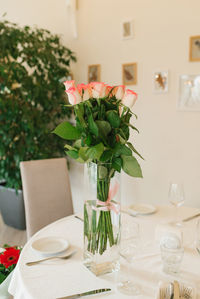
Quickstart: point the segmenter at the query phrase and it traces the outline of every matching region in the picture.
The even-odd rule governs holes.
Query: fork
[[[185,299],[191,299],[191,294],[192,290],[189,288],[184,286],[183,291],[183,295]]]
[[[27,266],[31,266],[39,263],[45,261],[57,258],[60,259],[68,259],[74,255],[77,251],[74,251],[69,254],[65,256],[53,256],[43,259],[31,262],[27,262],[26,264]]]
[[[181,292],[182,295],[180,299],[192,299],[191,294],[192,290],[190,288],[183,286],[182,285]]]

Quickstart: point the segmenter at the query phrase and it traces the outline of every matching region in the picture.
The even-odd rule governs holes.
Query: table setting
[[[158,206],[154,214],[134,217],[122,212],[122,227],[128,223],[137,223],[140,229],[140,236],[141,242],[139,252],[134,256],[129,269],[126,261],[123,256],[120,256],[120,268],[118,271],[100,276],[96,276],[83,265],[83,248],[82,244],[83,236],[83,221],[77,218],[73,215],[62,219],[44,228],[28,241],[23,250],[9,287],[9,291],[16,299],[43,298],[60,298],[99,289],[111,289],[111,291],[96,294],[94,298],[102,298],[102,296],[110,298],[126,298],[131,297],[119,289],[119,285],[123,271],[131,277],[136,285],[140,287],[140,298],[169,298],[166,291],[174,281],[178,281],[181,291],[183,287],[192,289],[191,293],[188,298],[197,298],[200,293],[199,284],[200,286],[200,257],[194,245],[197,217],[187,222],[186,234],[183,233],[184,254],[179,273],[171,275],[163,272],[163,266],[159,244],[157,240],[156,232],[159,226],[166,225],[167,220],[170,220],[171,206]],[[69,247],[63,252],[56,253],[56,254],[56,258],[39,263],[32,266],[27,266],[26,263],[49,257],[48,254],[43,254],[36,251],[31,247],[34,242],[54,235],[56,238],[65,240],[69,243]],[[186,207],[181,207],[181,213],[184,218],[194,215],[199,211],[197,209]],[[57,257],[62,256],[69,255],[73,253],[69,259],[63,260]],[[188,230],[195,233],[189,235]],[[82,220],[82,215],[75,215],[81,218]],[[163,296],[160,292],[166,293]]]
[[[80,195],[80,199],[85,203],[82,214],[68,216],[48,225],[32,236],[23,249],[9,285],[9,291],[15,299],[69,299],[93,296],[97,298],[123,299],[128,297],[132,298],[181,299],[198,299],[200,281],[200,258],[198,249],[200,244],[199,226],[196,222],[200,210],[182,206],[185,200],[183,184],[178,181],[171,182],[168,195],[171,206],[155,206],[148,203],[137,202],[125,208],[121,202],[121,171],[134,178],[143,178],[142,170],[136,158],[144,159],[129,140],[130,131],[140,133],[134,124],[137,118],[131,109],[137,99],[137,94],[124,86],[110,86],[104,83],[96,82],[75,85],[74,80],[64,82],[69,101],[75,115],[75,125],[65,121],[58,125],[52,133],[67,141],[64,147],[66,154],[80,163],[85,163],[84,174],[84,193]],[[135,117],[134,122],[130,122],[131,116]]]

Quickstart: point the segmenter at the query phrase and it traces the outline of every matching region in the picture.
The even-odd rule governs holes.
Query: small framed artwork
[[[198,75],[181,75],[180,78],[179,99],[178,102],[178,110],[183,111],[200,111],[200,74]]]
[[[125,40],[134,38],[133,37],[133,20],[125,20],[127,21],[123,21],[121,24],[122,39]]]
[[[98,65],[89,65],[88,68],[88,83],[93,82],[99,82],[101,81],[100,76],[100,72],[101,68],[100,64],[96,64]]]
[[[190,49],[189,60],[192,61],[200,61],[200,36],[193,36],[191,37],[190,38]]]
[[[122,67],[122,77],[123,85],[136,85],[137,83],[137,63],[130,63],[126,64],[123,64]]]
[[[168,92],[168,71],[155,71],[153,75],[153,89],[155,93],[164,93]]]

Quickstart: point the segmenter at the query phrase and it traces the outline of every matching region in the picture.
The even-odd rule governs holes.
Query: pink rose
[[[92,82],[88,85],[91,87],[92,93],[93,98],[101,98],[105,96],[106,92],[106,85],[104,83],[100,82]]]
[[[88,85],[84,84],[79,84],[78,83],[77,88],[81,96],[83,101],[85,101],[92,97],[91,89],[89,85],[87,84]]]
[[[129,89],[127,89],[124,94],[124,95],[122,99],[122,103],[126,106],[130,108],[134,105],[137,99],[137,94],[133,91]]]
[[[123,97],[125,92],[125,86],[123,85],[119,85],[121,86],[117,86],[114,88],[114,92],[115,96],[118,100],[122,100]]]
[[[65,89],[67,90],[71,87],[75,87],[75,81],[73,80],[69,81],[65,81],[63,84],[65,85]]]
[[[108,95],[113,87],[113,86],[106,85],[105,94],[105,96],[109,96]]]
[[[68,94],[68,99],[70,104],[73,105],[79,104],[82,100],[80,93],[77,91],[79,90],[74,87],[70,87],[70,88],[66,90],[67,96]]]

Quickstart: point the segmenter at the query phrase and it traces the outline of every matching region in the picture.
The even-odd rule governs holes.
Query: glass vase
[[[84,265],[88,268],[97,276],[112,272],[118,269],[119,265],[119,252],[120,230],[121,225],[120,208],[120,174],[113,171],[110,163],[102,163],[98,162],[98,164],[92,163],[88,163],[85,168],[85,172],[84,176],[85,180],[84,184],[85,188],[84,217]]]

